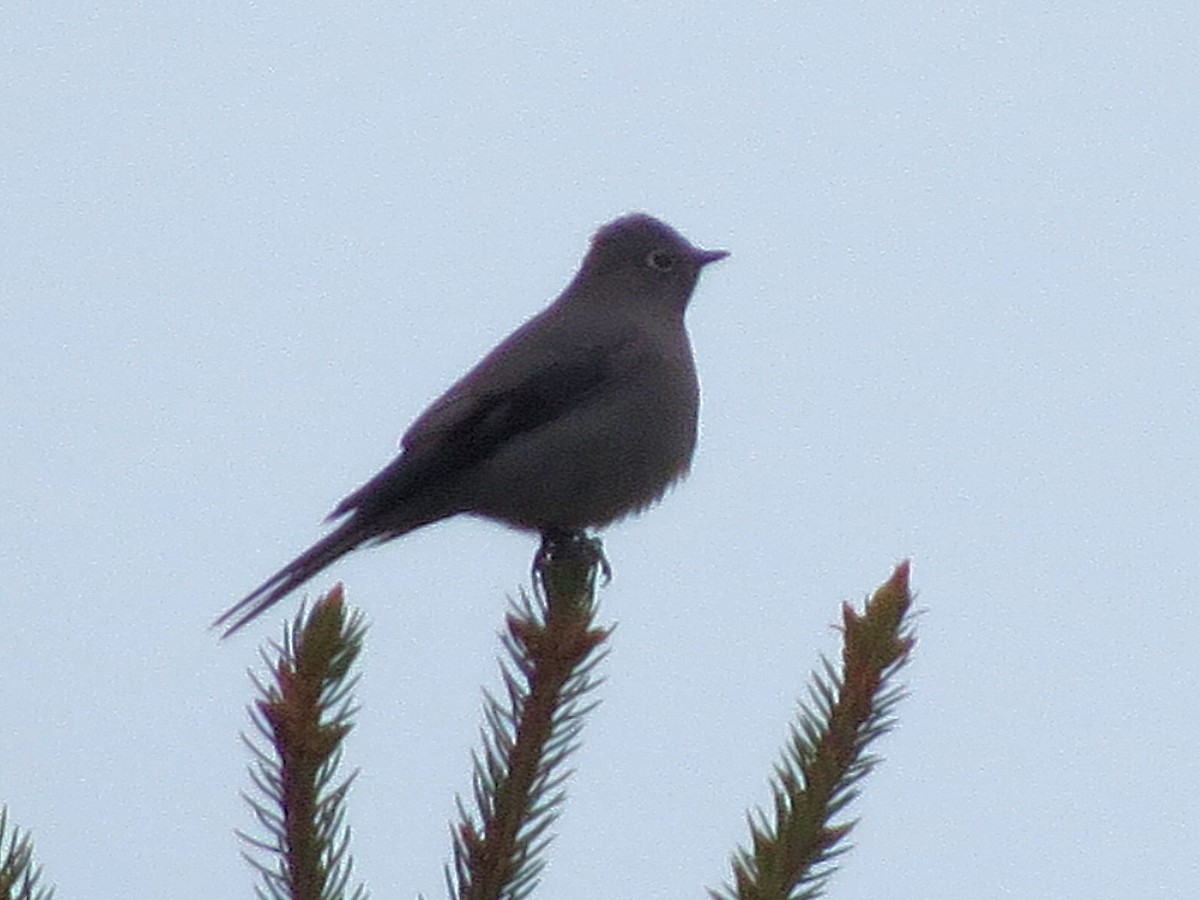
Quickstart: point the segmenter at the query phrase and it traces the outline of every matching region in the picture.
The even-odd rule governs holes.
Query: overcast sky
[[[657,508],[606,533],[615,578],[602,594],[601,619],[619,626],[539,897],[650,900],[696,897],[724,879],[749,806],[767,801],[766,780],[818,654],[835,652],[839,603],[863,597],[908,556],[923,615],[899,730],[877,745],[886,758],[851,813],[863,819],[829,896],[893,898],[1194,898],[1200,881],[1200,629],[1195,608],[1200,484],[1200,186],[1200,15],[1187,3],[701,3],[318,4],[8,3],[0,18],[0,789],[63,898],[251,897],[253,881],[232,830],[252,826],[244,805],[246,672],[299,597],[223,645],[206,629],[213,616],[322,534],[322,517],[393,455],[398,437],[429,400],[566,284],[597,225],[640,209],[733,256],[705,273],[688,316],[703,386],[702,433],[692,475]],[[314,591],[341,579],[372,622],[349,764],[363,767],[350,803],[359,871],[378,897],[440,896],[455,792],[467,792],[483,684],[495,686],[496,637],[508,599],[527,584],[534,538],[463,518],[353,556],[316,580]]]

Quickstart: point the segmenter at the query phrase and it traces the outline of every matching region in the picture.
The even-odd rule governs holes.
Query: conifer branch
[[[593,627],[596,574],[606,567],[597,541],[575,536],[546,540],[535,566],[535,599],[524,596],[507,617],[503,643],[509,660],[500,664],[505,692],[503,699],[485,692],[483,750],[475,755],[473,781],[474,815],[459,798],[459,821],[453,832],[453,865],[445,870],[450,896],[462,900],[517,900],[532,893],[544,864],[544,853],[552,837],[548,830],[559,814],[567,772],[562,765],[577,745],[584,718],[596,704],[583,698],[598,683],[593,670],[604,654],[597,652],[610,632]]]
[[[352,727],[357,706],[352,693],[358,678],[349,674],[362,646],[365,627],[358,612],[346,617],[340,584],[336,586],[306,614],[303,609],[270,655],[264,650],[261,656],[271,673],[270,682],[251,675],[260,697],[249,710],[261,743],[243,734],[243,740],[256,758],[250,772],[257,795],[243,794],[267,836],[261,839],[239,831],[239,836],[256,852],[243,854],[261,875],[256,896],[273,900],[360,900],[368,895],[361,884],[351,891],[349,885],[353,864],[349,851],[349,829],[345,822],[345,798],[356,773],[337,781],[343,740]]]
[[[904,561],[866,603],[862,616],[845,603],[843,607],[844,646],[840,673],[825,659],[822,671],[814,673],[807,704],[802,704],[787,747],[772,779],[773,808],[769,814],[758,809],[749,819],[751,849],[738,848],[732,860],[733,886],[710,892],[711,900],[806,900],[820,896],[833,870],[832,861],[849,847],[842,841],[853,827],[853,821],[830,824],[858,794],[860,782],[880,760],[866,751],[870,745],[894,726],[893,713],[905,690],[889,682],[907,660],[916,640],[907,617],[911,602],[908,586],[909,564]]]
[[[30,835],[15,826],[9,828],[7,808],[0,805],[0,900],[52,900],[53,888],[39,885],[42,867],[33,863],[33,847]]]

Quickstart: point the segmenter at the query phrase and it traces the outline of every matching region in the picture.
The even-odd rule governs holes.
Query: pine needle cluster
[[[821,895],[833,869],[833,860],[849,848],[845,841],[854,821],[831,824],[858,795],[862,781],[880,760],[867,749],[894,726],[894,710],[905,691],[893,683],[893,675],[904,665],[915,642],[908,616],[911,602],[908,586],[909,565],[904,561],[867,602],[861,615],[848,604],[843,606],[843,652],[840,672],[827,659],[811,679],[808,704],[802,704],[781,761],[777,764],[771,786],[773,801],[771,812],[758,811],[749,817],[750,849],[739,849],[733,856],[733,886],[709,892],[712,900],[810,900]]]
[[[343,743],[358,709],[352,693],[358,678],[348,674],[361,649],[365,630],[359,613],[346,618],[340,584],[323,597],[307,616],[302,609],[280,645],[262,656],[271,674],[269,681],[252,675],[260,699],[250,708],[259,741],[242,736],[255,758],[250,772],[257,793],[245,797],[266,836],[261,838],[238,832],[253,850],[243,855],[260,874],[257,896],[274,900],[363,900],[368,895],[362,885],[350,887],[353,863],[349,853],[350,830],[345,822],[345,799],[355,774],[338,779]]]
[[[0,900],[52,900],[53,889],[39,884],[41,876],[41,867],[33,862],[33,845],[29,834],[14,826],[9,825],[7,808],[0,805]]]
[[[604,562],[596,543],[587,539],[569,539],[545,546],[535,570],[535,597],[524,595],[508,616],[503,641],[508,660],[500,664],[505,693],[502,698],[485,692],[483,750],[475,755],[473,778],[473,814],[458,800],[460,819],[453,832],[453,864],[445,870],[449,893],[458,900],[519,900],[533,892],[545,863],[544,853],[552,837],[549,830],[558,815],[564,796],[563,783],[569,774],[563,763],[577,746],[585,715],[596,706],[585,697],[599,681],[593,673],[609,631],[593,627],[595,582]]]

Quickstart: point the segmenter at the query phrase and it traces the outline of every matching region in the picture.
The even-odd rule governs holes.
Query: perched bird
[[[702,268],[728,254],[696,248],[668,225],[644,214],[631,214],[607,224],[597,232],[576,276],[552,304],[512,334],[436,401],[414,423],[401,440],[401,455],[335,508],[327,520],[344,519],[339,526],[221,615],[214,624],[230,635],[356,547],[392,540],[420,527],[460,513],[478,515],[549,536],[578,534],[649,506],[688,470],[696,441],[699,388],[683,316]]]

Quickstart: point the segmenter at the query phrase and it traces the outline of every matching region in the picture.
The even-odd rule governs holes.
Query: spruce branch
[[[345,799],[356,772],[338,781],[343,739],[351,729],[358,708],[352,693],[359,677],[349,673],[362,647],[365,628],[360,613],[345,614],[341,585],[336,585],[307,614],[303,608],[285,633],[283,642],[261,656],[271,674],[269,681],[250,674],[260,697],[249,710],[260,741],[243,734],[243,740],[255,758],[250,771],[256,794],[242,794],[266,835],[265,839],[238,832],[253,851],[242,854],[261,875],[256,896],[273,900],[361,900],[368,895],[361,884],[350,890],[353,863],[349,851],[350,830],[345,821]]]
[[[508,660],[501,663],[504,697],[485,692],[483,746],[474,756],[473,791],[474,813],[458,798],[459,821],[453,830],[453,862],[445,871],[449,894],[458,900],[513,900],[528,896],[537,885],[551,835],[549,830],[558,815],[564,795],[563,784],[570,773],[563,765],[578,743],[585,716],[597,705],[584,699],[598,681],[594,673],[608,630],[593,627],[595,585],[598,572],[607,570],[598,542],[578,535],[547,538],[534,565],[534,599],[524,594],[506,618],[506,631],[502,639]]]
[[[909,563],[898,565],[890,579],[867,601],[861,616],[848,604],[843,605],[843,653],[840,673],[826,659],[809,686],[809,703],[802,704],[781,761],[776,765],[772,781],[773,809],[768,813],[758,809],[749,819],[751,849],[739,848],[732,859],[733,886],[709,892],[712,900],[806,900],[820,896],[834,868],[831,862],[848,848],[843,840],[853,827],[853,820],[830,824],[858,795],[860,783],[880,759],[867,751],[871,744],[894,727],[894,710],[905,690],[890,681],[907,660],[916,640],[907,616],[911,603],[908,583]]]
[[[33,847],[30,835],[15,826],[9,827],[7,807],[0,806],[0,900],[52,900],[53,888],[38,885],[41,875],[41,866],[33,863]]]

